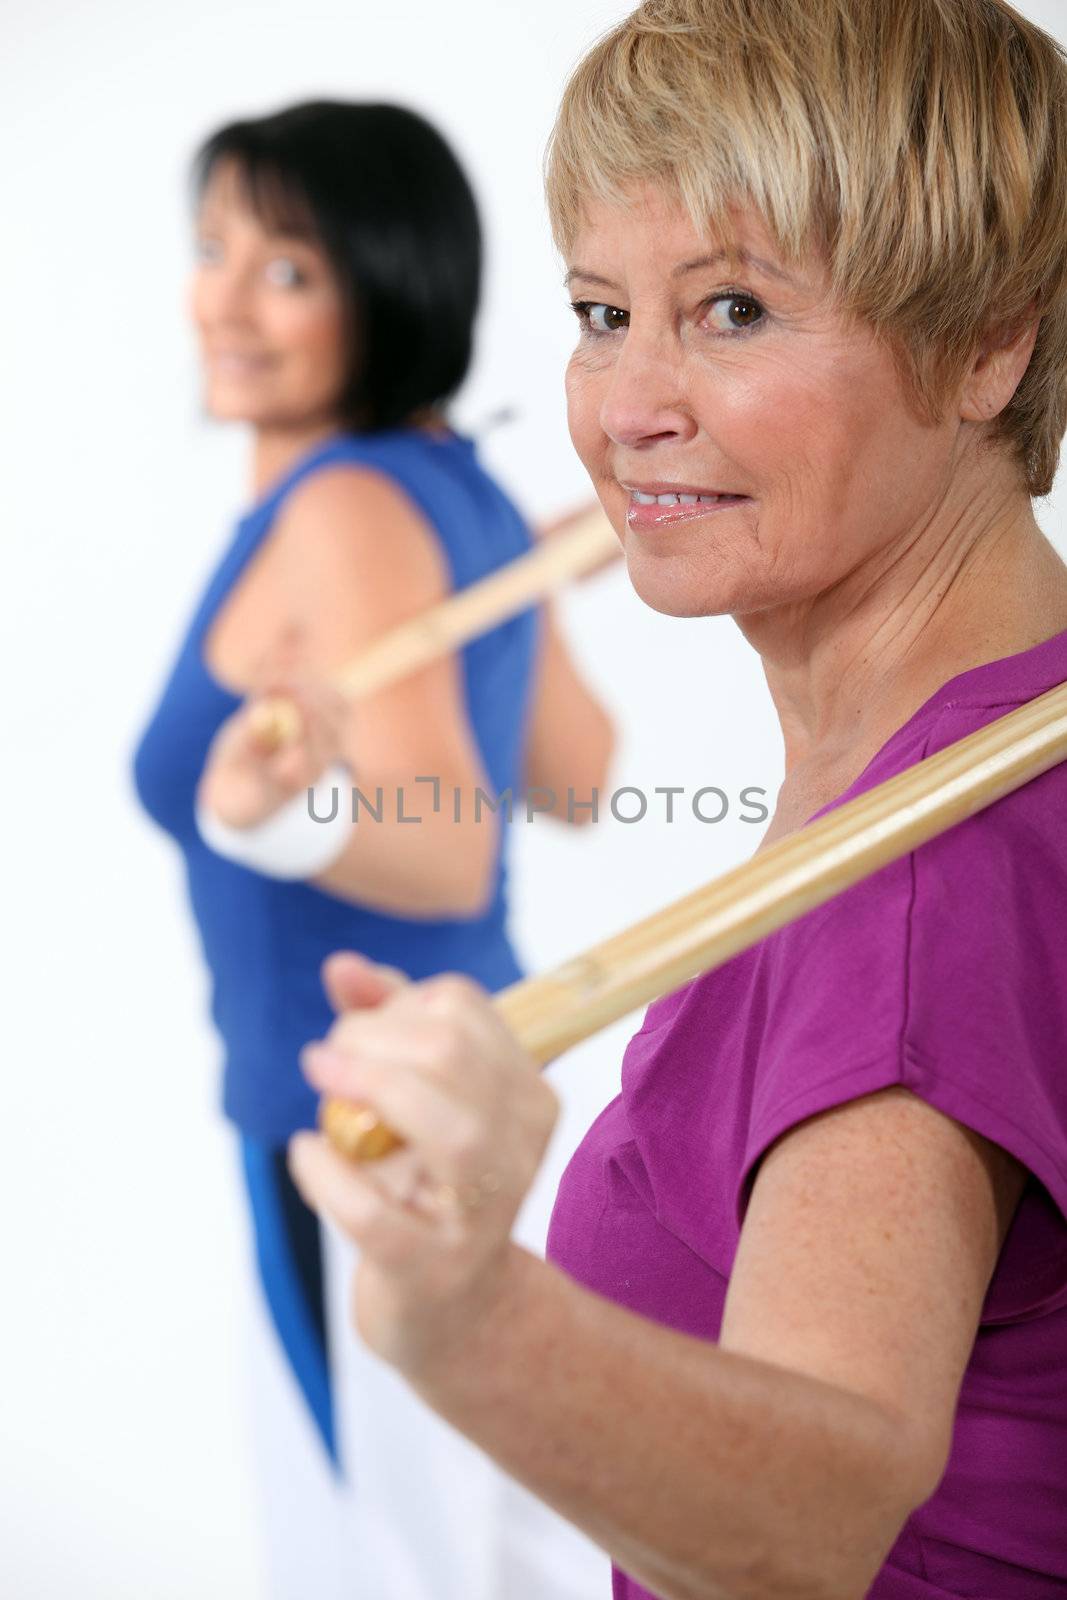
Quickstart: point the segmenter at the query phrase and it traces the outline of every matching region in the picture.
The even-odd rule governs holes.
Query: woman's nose
[[[686,441],[696,433],[696,424],[687,403],[678,366],[652,348],[640,348],[627,339],[613,364],[601,404],[600,421],[604,433],[619,445],[631,448],[669,440]]]
[[[215,320],[245,322],[253,320],[255,312],[255,286],[251,273],[236,265],[227,265],[214,269],[205,283],[204,301],[205,305]]]

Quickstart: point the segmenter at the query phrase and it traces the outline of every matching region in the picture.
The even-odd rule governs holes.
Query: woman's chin
[[[219,382],[205,385],[202,392],[202,401],[205,411],[214,419],[220,421],[233,421],[265,426],[276,420],[278,414],[286,409],[275,399],[254,391],[252,386],[238,383]]]
[[[626,554],[628,574],[635,593],[651,609],[665,615],[681,618],[731,614],[744,602],[740,587],[716,575],[694,570],[681,561],[650,560],[628,548]]]
[[[221,422],[237,422],[256,423],[258,408],[245,398],[231,394],[208,391],[202,397],[203,409],[213,420]]]

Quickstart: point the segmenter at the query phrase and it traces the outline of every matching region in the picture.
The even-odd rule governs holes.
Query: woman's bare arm
[[[528,726],[525,762],[525,783],[527,791],[539,790],[542,810],[560,820],[581,825],[592,820],[591,802],[595,790],[600,808],[606,803],[605,791],[616,732],[607,711],[579,673],[562,636],[555,606],[548,602],[543,611],[532,706]]]
[[[622,1567],[665,1600],[861,1600],[909,1514],[934,1492],[946,1463],[958,1393],[991,1274],[1026,1174],[1011,1157],[903,1090],[889,1089],[813,1118],[781,1138],[759,1169],[733,1271],[718,1348],[654,1325],[582,1289],[557,1270],[511,1246],[491,1300],[476,1321],[406,1374],[427,1401],[511,1472],[602,1544]],[[337,1198],[319,1193],[328,1208],[344,1207],[344,1177],[337,1168]]]
[[[472,916],[482,910],[491,887],[499,825],[485,805],[476,821],[475,790],[492,791],[466,712],[460,664],[448,656],[364,700],[353,702],[346,718],[342,752],[359,788],[374,806],[381,787],[381,822],[363,806],[343,857],[313,881],[329,891],[401,916]],[[388,478],[371,470],[345,468],[317,473],[293,494],[279,522],[278,542],[305,671],[323,677],[346,664],[376,637],[448,596],[450,578],[436,535],[416,507]],[[462,795],[457,822],[454,791]]]

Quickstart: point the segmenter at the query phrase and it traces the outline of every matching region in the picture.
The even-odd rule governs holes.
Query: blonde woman
[[[596,1121],[562,1181],[546,1265],[513,1246],[508,1231],[554,1118],[553,1098],[475,984],[458,977],[408,987],[343,956],[332,967],[341,1020],[304,1061],[316,1088],[371,1103],[409,1142],[374,1170],[352,1170],[312,1135],[290,1147],[299,1185],[362,1244],[352,1312],[360,1335],[456,1426],[612,1554],[617,1599],[708,1600],[1051,1600],[1067,1590],[1067,767],[1058,768],[710,974],[654,1003],[624,1057],[622,1094]],[[567,379],[572,437],[623,543],[633,586],[655,609],[682,617],[730,614],[761,658],[786,747],[786,775],[766,840],[776,839],[1067,677],[1067,571],[1036,523],[1032,502],[1051,488],[1067,414],[1067,63],[1053,41],[998,0],[649,0],[591,51],[567,86],[552,143],[547,189],[580,329]]]

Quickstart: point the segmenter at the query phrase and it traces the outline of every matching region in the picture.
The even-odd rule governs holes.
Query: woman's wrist
[[[351,772],[337,761],[326,768],[314,785],[303,789],[260,822],[248,827],[236,827],[224,822],[198,799],[195,808],[196,827],[204,843],[214,852],[263,875],[286,880],[306,880],[317,876],[335,863],[345,851],[351,832],[350,808]]]
[[[498,1354],[507,1342],[509,1331],[527,1320],[536,1301],[545,1262],[510,1239],[466,1292],[433,1313],[415,1318],[419,1331],[389,1358],[399,1371],[431,1404],[451,1401],[461,1403],[466,1390],[480,1388],[484,1360],[491,1351]]]

